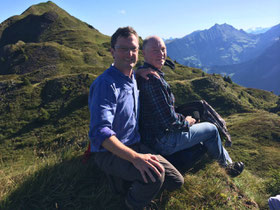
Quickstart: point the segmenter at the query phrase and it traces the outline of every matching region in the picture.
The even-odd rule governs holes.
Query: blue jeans
[[[232,162],[231,158],[226,150],[222,145],[221,139],[217,128],[214,124],[206,122],[198,123],[191,126],[188,132],[177,131],[168,133],[158,141],[155,145],[155,150],[163,155],[170,155],[174,153],[191,147],[201,142],[205,145],[207,149],[207,153],[214,159],[218,161],[220,165],[225,166]]]

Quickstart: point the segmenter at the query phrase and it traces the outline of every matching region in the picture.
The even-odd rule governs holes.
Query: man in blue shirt
[[[237,175],[241,173],[244,167],[243,162],[237,162],[233,163],[228,153],[222,145],[221,139],[217,128],[214,124],[206,122],[200,123],[196,123],[196,120],[190,116],[186,117],[179,113],[175,113],[174,103],[175,101],[169,85],[164,78],[164,74],[161,70],[165,62],[167,56],[166,47],[162,39],[156,36],[151,36],[144,40],[143,45],[143,53],[145,61],[143,68],[152,68],[159,74],[159,78],[153,75],[148,75],[149,79],[139,78],[138,82],[140,93],[140,99],[141,117],[140,121],[141,135],[143,141],[162,155],[170,155],[174,153],[191,147],[201,142],[204,144],[207,149],[208,154],[219,162],[221,166],[225,167],[230,175]]]
[[[95,160],[98,166],[106,173],[132,182],[132,187],[130,187],[125,200],[128,207],[134,209],[141,209],[151,201],[163,186],[170,191],[180,187],[184,181],[182,176],[169,162],[159,155],[155,155],[153,151],[140,143],[140,136],[138,132],[138,98],[139,94],[133,70],[138,58],[139,41],[137,33],[130,27],[125,27],[117,30],[111,38],[111,53],[114,59],[114,63],[95,80],[91,86],[89,95],[90,125],[89,136],[91,144],[91,149],[95,154]]]

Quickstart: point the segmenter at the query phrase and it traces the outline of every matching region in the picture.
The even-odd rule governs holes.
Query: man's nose
[[[132,56],[136,54],[137,52],[133,49],[127,49],[127,52],[129,56]]]
[[[164,55],[164,51],[160,50],[156,53],[161,56]]]
[[[134,54],[132,49],[128,49],[128,52],[131,57],[133,54]]]

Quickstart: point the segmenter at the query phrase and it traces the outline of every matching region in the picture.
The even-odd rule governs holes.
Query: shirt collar
[[[134,82],[135,78],[134,72],[133,70],[132,77],[133,78],[130,78],[124,74],[119,70],[112,64],[110,67],[110,69],[113,73],[117,75],[121,78],[129,82],[130,83],[134,83],[133,80]]]
[[[146,62],[144,62],[143,68],[150,68],[156,71],[157,71],[157,73],[161,75],[163,78],[165,74],[163,73],[165,72],[163,72],[159,69],[150,64]]]

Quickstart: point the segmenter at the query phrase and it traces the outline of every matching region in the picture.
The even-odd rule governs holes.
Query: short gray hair
[[[152,40],[156,40],[158,38],[162,39],[160,37],[153,35],[154,36],[149,36],[144,39],[142,49],[144,50],[146,46],[148,43],[149,42]]]

